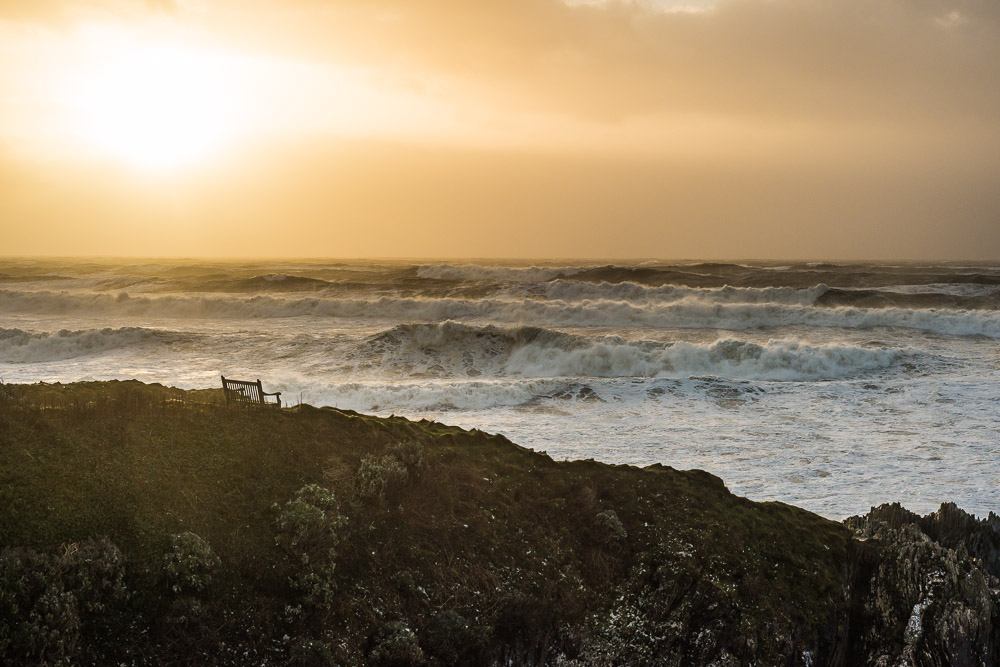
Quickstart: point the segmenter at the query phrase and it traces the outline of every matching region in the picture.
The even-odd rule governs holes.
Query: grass
[[[851,534],[843,526],[782,503],[753,503],[730,494],[720,480],[704,472],[608,465],[591,461],[558,462],[496,436],[425,421],[373,417],[327,408],[225,409],[220,391],[188,392],[135,382],[0,386],[0,547],[23,547],[54,554],[74,542],[105,535],[126,554],[130,612],[142,621],[119,632],[113,646],[82,638],[78,661],[185,662],[197,655],[240,665],[239,655],[274,664],[330,659],[348,665],[395,658],[436,663],[546,660],[559,653],[567,660],[642,661],[643,650],[686,661],[730,655],[771,664],[797,651],[820,649],[829,641],[831,619],[843,611],[842,584]],[[288,581],[296,566],[275,543],[277,508],[310,483],[331,490],[346,521],[337,531],[334,603],[321,609],[305,605]],[[191,531],[209,543],[222,564],[211,588],[201,597],[196,627],[174,622],[177,603],[163,587],[162,563],[174,535]],[[379,498],[361,491],[358,468],[395,455],[405,470]],[[419,463],[399,452],[400,443],[421,453]],[[711,641],[696,646],[694,631],[708,630]],[[663,637],[671,622],[688,629]]]

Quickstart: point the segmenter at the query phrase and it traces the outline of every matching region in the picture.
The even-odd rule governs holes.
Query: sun
[[[223,60],[200,52],[172,46],[138,46],[116,54],[115,59],[94,70],[79,83],[82,131],[87,142],[96,151],[125,161],[138,167],[154,169],[174,168],[204,159],[219,151],[232,136],[236,120],[236,110],[227,91],[227,77]]]

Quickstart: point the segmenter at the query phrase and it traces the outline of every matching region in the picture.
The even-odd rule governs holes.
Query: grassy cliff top
[[[379,418],[329,408],[225,409],[220,390],[186,391],[130,381],[45,385],[0,385],[0,548],[18,547],[56,555],[85,540],[104,536],[125,555],[129,612],[142,620],[125,640],[119,631],[114,645],[84,636],[77,650],[84,656],[131,655],[129,641],[162,663],[218,652],[220,645],[239,645],[259,662],[305,660],[302,645],[342,663],[410,664],[545,659],[555,654],[571,657],[598,645],[609,661],[635,655],[644,623],[674,619],[717,629],[712,649],[678,645],[676,655],[700,660],[699,650],[763,659],[788,653],[788,642],[820,645],[832,609],[843,603],[841,586],[851,534],[844,526],[783,503],[755,503],[730,494],[721,480],[705,472],[609,465],[591,461],[559,462],[494,435],[399,417]],[[219,561],[210,585],[180,594],[165,583],[164,560],[178,535],[189,531],[208,543]],[[323,569],[287,535],[290,503],[309,484],[335,496],[336,504],[294,506],[321,512]],[[320,600],[303,582],[302,571],[337,592]],[[177,621],[176,607],[179,599],[197,598],[198,610]],[[401,642],[416,662],[407,663],[394,652]],[[719,638],[731,632],[741,645]]]

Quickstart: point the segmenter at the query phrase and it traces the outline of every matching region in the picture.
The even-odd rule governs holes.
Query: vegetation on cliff
[[[944,656],[961,642],[962,658],[997,660],[997,554],[1000,526],[974,520],[978,552],[957,537],[940,545],[915,527],[910,537],[934,543],[914,559],[952,557],[955,584],[934,589],[948,602],[947,640],[931,633],[907,634],[914,606],[922,604],[924,570],[899,572],[905,560],[885,532],[876,536],[878,517],[850,528],[788,505],[752,502],[729,493],[720,480],[704,472],[555,461],[495,435],[395,417],[382,419],[329,408],[225,409],[216,390],[187,392],[134,382],[0,386],[0,659],[51,664],[351,664],[859,664],[906,655]],[[878,638],[864,626],[878,616]],[[862,543],[851,529],[868,531]]]

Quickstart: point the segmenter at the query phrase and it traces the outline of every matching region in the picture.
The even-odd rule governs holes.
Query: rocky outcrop
[[[845,664],[879,667],[902,666],[974,666],[1000,664],[1000,583],[997,566],[1000,555],[1000,518],[993,514],[981,521],[948,503],[937,512],[922,518],[896,504],[879,506],[864,516],[848,518],[845,522],[858,536],[851,561],[849,637]]]

